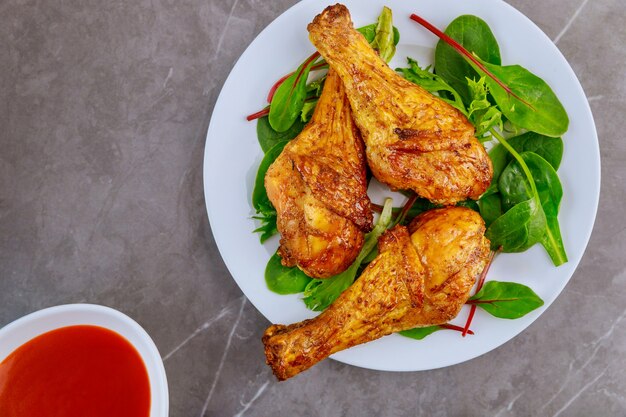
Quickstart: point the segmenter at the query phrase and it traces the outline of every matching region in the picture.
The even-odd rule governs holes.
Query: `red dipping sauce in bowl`
[[[140,355],[131,343],[115,332],[102,327],[90,325],[74,325],[56,329],[42,334],[21,345],[0,363],[0,417],[149,417],[151,399],[150,384],[146,367]]]

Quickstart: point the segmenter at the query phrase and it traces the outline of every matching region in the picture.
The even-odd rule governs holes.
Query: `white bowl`
[[[146,331],[135,321],[121,312],[105,306],[86,304],[69,304],[43,309],[25,316],[9,324],[0,330],[0,363],[17,348],[32,339],[46,332],[63,327],[77,325],[96,325],[114,331],[129,341],[139,353],[146,367],[149,379],[151,395],[151,404],[150,417],[167,417],[169,412],[169,399],[167,381],[163,362],[156,346]]]

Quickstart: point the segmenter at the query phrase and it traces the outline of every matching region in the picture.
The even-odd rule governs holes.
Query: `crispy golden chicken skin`
[[[484,148],[474,137],[474,128],[464,115],[442,100],[403,78],[389,67],[370,46],[364,37],[354,29],[348,10],[345,6],[338,4],[327,8],[308,25],[310,40],[330,65],[341,77],[351,104],[355,121],[364,139],[369,166],[377,179],[395,189],[411,189],[421,196],[439,204],[450,205],[468,198],[477,199],[489,186],[492,176],[492,164]]]
[[[446,323],[457,315],[468,298],[476,278],[486,266],[489,253],[489,241],[484,236],[485,226],[481,216],[468,208],[454,207],[432,210],[417,217],[408,228],[399,225],[384,234],[379,241],[379,254],[368,266],[354,284],[345,291],[323,312],[315,318],[290,325],[272,325],[266,331],[263,337],[267,362],[279,380],[285,380],[307,369],[335,352],[403,330]]]
[[[324,278],[338,274],[350,266],[362,248],[363,242],[363,232],[371,231],[373,218],[367,191],[366,170],[364,148],[360,135],[352,119],[351,111],[341,81],[334,71],[329,71],[324,88],[311,120],[297,138],[290,142],[268,170],[265,179],[267,194],[277,211],[277,227],[281,235],[279,253],[285,266],[296,265],[311,277]]]

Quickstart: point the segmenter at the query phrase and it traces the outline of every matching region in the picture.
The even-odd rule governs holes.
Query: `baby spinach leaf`
[[[540,307],[544,304],[543,300],[530,288],[522,284],[511,282],[488,281],[477,294],[471,297],[469,303],[477,305],[495,317],[509,319],[517,319]]]
[[[271,149],[275,145],[279,142],[287,141],[296,137],[302,130],[305,124],[298,118],[290,128],[283,132],[278,132],[272,128],[267,117],[260,117],[257,122],[257,135],[260,146],[264,153]]]
[[[271,127],[278,132],[285,132],[292,126],[300,114],[306,97],[306,91],[307,79],[311,68],[315,63],[314,55],[312,55],[313,59],[309,58],[299,66],[299,68],[284,81],[277,89],[273,96],[270,107],[269,120]]]
[[[561,138],[555,138],[542,135],[532,132],[525,132],[527,133],[507,139],[510,145],[519,153],[530,151],[536,153],[550,163],[555,170],[559,167],[563,152],[563,142]],[[509,162],[514,159],[504,146],[497,144],[488,152],[493,166],[493,176],[491,184],[487,191],[483,195],[481,199],[490,195],[498,191],[498,181],[502,172]]]
[[[475,54],[487,62],[500,65],[501,61],[499,47],[496,39],[486,22],[474,15],[462,15],[453,20],[445,30],[446,34],[457,41],[469,51]],[[462,98],[465,104],[469,105],[472,100],[471,93],[466,78],[472,79],[478,79],[479,77],[475,70],[454,49],[443,41],[438,41],[435,52],[435,71],[453,87]]]
[[[435,326],[431,326],[411,329],[398,332],[400,335],[417,340],[421,340],[433,333],[444,329],[436,324]]]
[[[541,241],[545,232],[546,224],[546,218],[540,204],[536,198],[532,198],[516,205],[494,221],[488,228],[485,235],[491,242],[492,249],[496,250],[501,247],[503,252],[523,252],[535,244]]]
[[[468,199],[466,200],[460,201],[456,203],[457,208],[458,207],[463,207],[468,208],[474,211],[479,212],[480,210],[476,200]]]
[[[303,292],[306,286],[312,279],[297,267],[286,267],[281,264],[281,259],[277,252],[269,260],[265,270],[265,279],[268,289],[278,294],[293,294]]]
[[[546,226],[544,235],[540,241],[549,254],[556,267],[568,261],[561,235],[558,220],[558,212],[563,193],[562,187],[556,171],[545,159],[532,152],[524,152],[520,154],[531,173],[535,184],[541,206],[546,218]],[[505,209],[529,198],[533,195],[532,189],[518,161],[514,160],[505,169],[499,179],[499,188],[502,194],[502,204]]]
[[[366,235],[364,244],[360,252],[354,262],[346,271],[332,277],[325,279],[312,279],[305,288],[303,301],[308,308],[314,311],[320,311],[324,310],[346,289],[353,283],[361,265],[368,256],[371,251],[375,249],[380,237],[391,223],[392,213],[392,199],[386,198],[384,205],[383,210],[373,230]]]
[[[492,180],[490,186],[487,190],[481,197],[481,199],[490,195],[498,192],[498,180],[502,172],[508,164],[508,160],[507,158],[508,152],[504,146],[497,144],[488,152],[488,154],[492,162],[493,170],[493,175]]]
[[[275,210],[268,197],[264,183],[265,175],[270,166],[280,154],[288,141],[279,141],[271,149],[267,151],[259,166],[255,180],[255,183],[252,195],[252,203],[255,210],[259,213]]]
[[[559,168],[563,153],[563,140],[559,137],[551,137],[532,132],[527,132],[525,133],[508,139],[509,144],[518,152],[520,153],[528,151],[533,152],[545,159],[556,171]],[[509,160],[513,159],[510,153],[508,156]]]
[[[267,195],[264,182],[265,175],[269,167],[280,154],[288,141],[278,141],[271,149],[267,151],[259,166],[255,180],[255,183],[252,195],[252,205],[258,215],[252,217],[261,222],[261,226],[254,230],[255,233],[260,233],[261,244],[277,232],[276,221],[277,221],[275,208],[273,206]]]
[[[417,61],[411,58],[407,58],[409,68],[397,68],[396,71],[402,74],[404,78],[432,93],[437,93],[441,99],[456,108],[467,116],[467,112],[461,98],[454,88],[451,87],[444,79],[429,71],[430,66],[422,70]],[[448,93],[453,99],[449,99],[441,93]]]
[[[552,90],[544,80],[519,65],[503,66],[482,60],[479,56],[470,52],[455,40],[419,16],[412,14],[410,18],[425,27],[456,50],[480,76],[487,76],[486,81],[492,96],[505,117],[520,128],[555,137],[560,136],[568,129],[569,120],[564,108]]]
[[[519,65],[501,66],[488,63],[477,58],[491,74],[498,79],[487,77],[486,82],[493,97],[501,111],[510,121],[519,127],[525,129],[552,137],[559,137],[567,131],[569,123],[569,118],[563,106],[549,85],[542,79]],[[487,75],[476,64],[472,63],[473,68],[482,75]],[[508,87],[511,91],[506,91],[502,83]]]
[[[499,193],[494,193],[480,198],[478,202],[479,209],[481,216],[484,220],[487,227],[488,227],[498,218],[503,215],[503,211],[501,205],[501,197]]]

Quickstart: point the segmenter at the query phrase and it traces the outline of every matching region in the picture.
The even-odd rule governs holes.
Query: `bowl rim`
[[[19,318],[0,328],[0,363],[14,351],[35,337],[56,329],[77,325],[91,325],[105,328],[116,333],[128,341],[139,354],[146,368],[150,385],[150,417],[168,417],[169,411],[169,397],[166,373],[161,356],[154,342],[147,332],[133,319],[127,315],[113,308],[101,305],[84,303],[58,305],[42,309],[28,314]],[[8,345],[4,339],[14,338]]]

